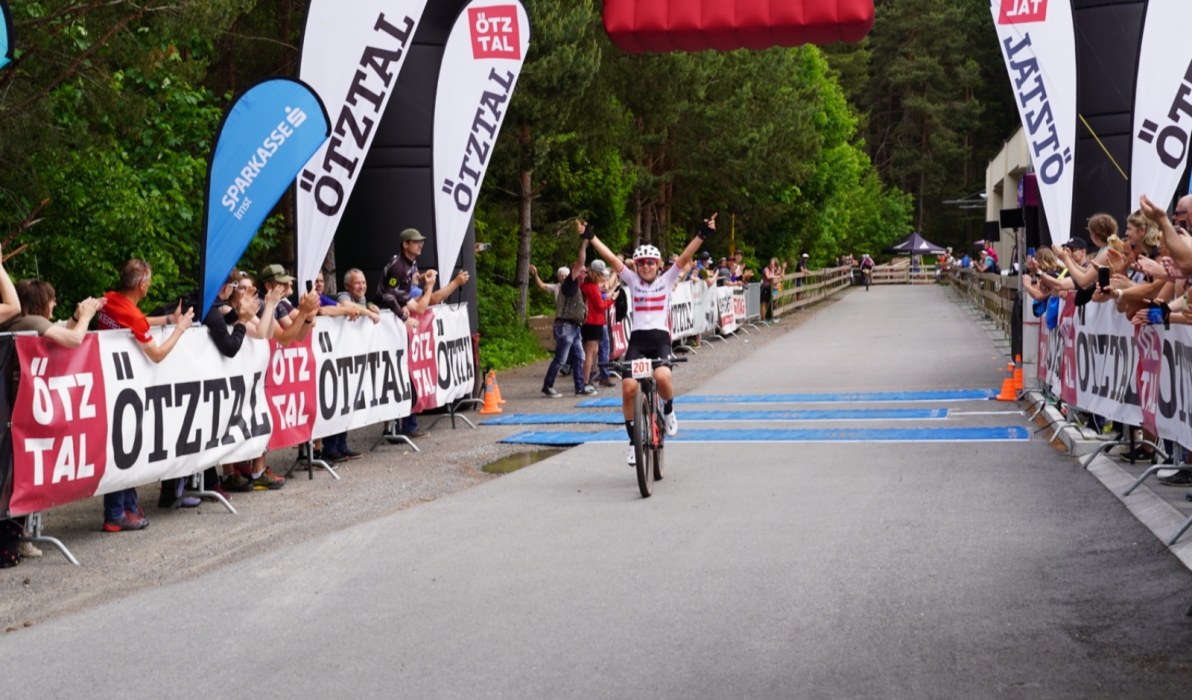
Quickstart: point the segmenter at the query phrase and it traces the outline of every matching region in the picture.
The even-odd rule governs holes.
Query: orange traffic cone
[[[479,413],[482,415],[494,415],[504,413],[499,405],[499,397],[494,388],[494,374],[490,373],[486,386],[484,404]]]
[[[1024,373],[1022,368],[1019,367],[1015,369],[1013,378],[1015,390],[1021,393],[1024,389]]]
[[[499,385],[496,379],[496,375],[494,370],[490,370],[490,378],[494,393],[495,393],[497,402],[500,406],[508,403],[502,398]]]
[[[1014,379],[1008,376],[1003,382],[1000,394],[995,398],[999,401],[1017,401],[1017,395],[1014,386]]]

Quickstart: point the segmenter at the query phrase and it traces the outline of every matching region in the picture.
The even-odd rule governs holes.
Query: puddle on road
[[[549,458],[565,451],[561,449],[543,449],[514,454],[491,462],[482,467],[483,472],[491,474],[508,474]]]

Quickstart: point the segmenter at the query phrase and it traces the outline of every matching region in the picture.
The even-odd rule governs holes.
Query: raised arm
[[[704,221],[701,229],[693,239],[688,244],[679,257],[675,264],[681,268],[691,262],[695,254],[699,249],[706,238],[716,230],[716,219],[719,213],[713,213],[710,218]]]
[[[1180,270],[1186,273],[1192,273],[1192,248],[1178,235],[1165,210],[1158,207],[1144,194],[1140,199],[1140,209],[1145,217],[1158,225],[1163,233],[1164,242],[1167,247],[1169,254]]]

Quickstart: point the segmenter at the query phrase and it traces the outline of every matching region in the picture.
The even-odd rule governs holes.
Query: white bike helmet
[[[652,245],[643,245],[636,249],[633,255],[633,259],[653,258],[661,261],[661,254],[658,248]]]

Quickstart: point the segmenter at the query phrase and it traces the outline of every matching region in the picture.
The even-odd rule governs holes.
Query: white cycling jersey
[[[670,299],[675,286],[683,271],[677,266],[672,266],[669,270],[659,276],[651,283],[644,282],[638,274],[626,267],[621,270],[619,277],[629,287],[633,318],[633,331],[659,330],[670,333]]]

